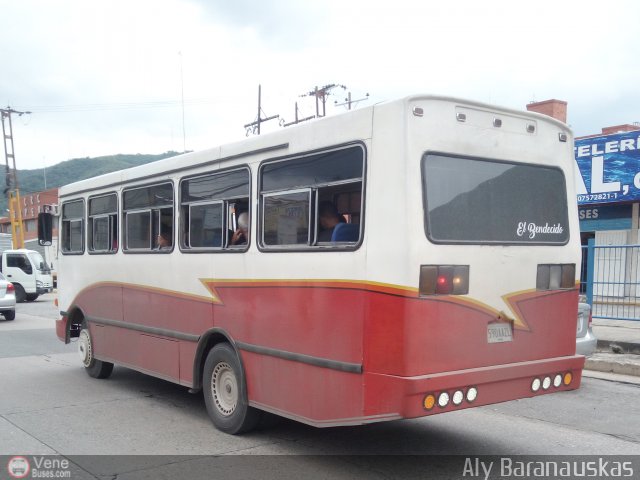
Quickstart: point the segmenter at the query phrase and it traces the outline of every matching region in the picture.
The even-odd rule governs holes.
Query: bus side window
[[[63,254],[82,254],[84,250],[84,200],[76,200],[62,204],[62,214],[61,249]]]
[[[112,194],[89,198],[88,205],[88,249],[90,253],[115,253],[118,249],[117,194]]]
[[[181,216],[180,227],[181,249],[188,251],[204,250],[217,251],[233,250],[244,251],[247,247],[248,242],[233,242],[234,234],[238,226],[238,218],[242,213],[246,213],[243,219],[249,216],[250,172],[247,167],[227,171],[183,179],[180,185],[180,206]]]
[[[361,222],[364,164],[364,149],[360,146],[352,146],[290,159],[266,162],[261,166],[260,191],[262,244],[266,248],[280,248],[288,246],[299,248],[312,247],[323,248],[332,247],[353,248],[360,240],[362,233]],[[345,224],[337,229],[333,234],[337,224]]]
[[[123,191],[123,212],[124,250],[130,252],[157,251],[163,253],[169,253],[173,248],[158,248],[158,238],[160,234],[168,235],[167,242],[173,246],[173,183],[164,183],[150,186],[127,189]]]

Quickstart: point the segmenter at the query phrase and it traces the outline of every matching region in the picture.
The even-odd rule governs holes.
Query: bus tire
[[[93,355],[93,351],[91,337],[88,328],[84,327],[83,328],[80,333],[78,343],[79,352],[86,372],[90,377],[94,378],[103,379],[107,378],[111,375],[114,365],[111,363],[98,360]]]
[[[249,406],[244,378],[240,362],[233,348],[227,343],[219,343],[212,348],[206,358],[203,375],[203,387],[205,402],[208,414],[216,428],[226,433],[237,434],[248,432],[258,424],[261,416],[261,411]]]
[[[25,301],[26,299],[26,293],[23,287],[19,284],[14,284],[15,291],[16,303],[21,303]]]

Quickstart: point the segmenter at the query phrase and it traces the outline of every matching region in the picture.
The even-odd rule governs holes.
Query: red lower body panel
[[[447,297],[421,298],[414,290],[373,283],[318,281],[210,281],[211,299],[195,298],[175,292],[128,285],[100,284],[85,289],[72,303],[88,317],[96,357],[188,386],[195,385],[194,366],[202,365],[202,358],[196,357],[197,347],[210,329],[219,329],[240,349],[250,405],[316,426],[348,425],[403,418],[410,418],[578,388],[585,358],[575,355],[575,322],[577,311],[577,291],[539,292],[518,292],[506,298],[511,313],[505,314],[471,299]],[[425,409],[422,403],[426,394],[467,392],[470,386],[478,390],[476,400]],[[490,343],[487,338],[488,325],[512,316],[513,339],[500,343]],[[572,373],[571,383],[532,392],[532,380]],[[56,322],[56,336],[65,341],[69,324],[66,316]]]

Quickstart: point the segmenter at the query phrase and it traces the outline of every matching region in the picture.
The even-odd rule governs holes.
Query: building
[[[25,242],[37,239],[37,222],[38,214],[44,211],[45,206],[57,206],[59,201],[58,198],[58,188],[54,188],[43,191],[21,195],[20,199],[23,224],[23,229]],[[0,218],[0,233],[12,233],[10,218],[7,216]],[[57,228],[54,232],[54,237],[57,237]]]
[[[581,235],[582,243],[586,244],[589,238],[596,238],[596,245],[623,245],[640,243],[638,235],[640,210],[640,124],[626,124],[601,128],[601,133],[575,138],[576,177]],[[553,99],[528,105],[526,109],[551,116],[566,123],[567,113],[567,102]]]
[[[640,193],[640,123],[604,127],[600,133],[576,138],[574,147],[576,167],[577,198],[583,255],[581,274],[582,290],[593,307],[593,315],[600,318],[640,320]],[[527,106],[529,110],[549,115],[566,122],[566,102],[550,100]]]

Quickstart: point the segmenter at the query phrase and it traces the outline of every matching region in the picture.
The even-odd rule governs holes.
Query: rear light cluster
[[[546,290],[569,289],[575,288],[575,264],[539,264],[537,268],[537,273],[536,286],[537,290]]]
[[[13,284],[12,283],[8,283],[6,288],[6,292],[15,292],[15,288]]]
[[[567,372],[563,374],[558,373],[554,375],[553,378],[551,376],[539,377],[534,378],[531,383],[531,389],[535,394],[541,390],[546,391],[553,385],[553,387],[558,388],[562,386],[569,386],[573,380],[573,376],[571,372]]]
[[[469,387],[466,392],[462,389],[456,390],[452,393],[445,391],[434,394],[434,393],[427,394],[423,399],[423,408],[428,411],[432,410],[436,405],[441,408],[447,407],[450,403],[456,407],[461,406],[466,399],[466,403],[473,403],[476,399],[478,395],[478,391],[476,387]]]
[[[419,291],[420,295],[463,295],[468,294],[469,288],[469,265],[422,265],[420,268]]]

